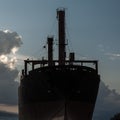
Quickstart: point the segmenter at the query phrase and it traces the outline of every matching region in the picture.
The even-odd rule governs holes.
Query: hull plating
[[[82,66],[77,66],[69,65],[67,66],[62,66],[46,67],[34,70],[29,72],[29,74],[21,79],[21,83],[19,89],[19,120],[59,120],[57,119],[63,120],[65,116],[66,118],[67,116],[67,120],[92,120],[92,117],[96,100],[97,95],[99,86],[99,82],[100,80],[99,76],[93,68]]]

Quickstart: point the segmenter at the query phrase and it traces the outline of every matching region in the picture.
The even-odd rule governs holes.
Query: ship
[[[96,101],[98,93],[100,80],[100,76],[98,72],[98,60],[76,60],[75,57],[75,53],[73,52],[69,53],[68,58],[66,58],[66,37],[65,32],[66,34],[65,27],[65,8],[57,8],[56,13],[57,13],[58,29],[58,58],[54,60],[53,53],[53,46],[54,40],[53,36],[48,36],[47,39],[47,48],[48,54],[47,59],[43,58],[40,60],[32,60],[28,59],[24,60],[24,68],[21,73],[20,84],[18,89],[19,93],[19,120],[92,120],[93,115]]]

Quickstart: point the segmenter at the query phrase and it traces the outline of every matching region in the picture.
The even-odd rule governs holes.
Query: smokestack
[[[48,46],[48,65],[51,66],[53,65],[53,37],[49,37],[47,38]]]
[[[59,65],[64,65],[65,63],[65,58],[66,54],[65,47],[65,9],[63,8],[61,9],[57,9],[57,13],[58,25],[58,30],[59,44],[59,59],[58,57],[59,61]]]

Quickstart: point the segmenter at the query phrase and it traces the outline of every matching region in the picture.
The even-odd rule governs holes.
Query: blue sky
[[[98,1],[94,0],[88,1],[90,0],[75,0],[73,3],[73,0],[49,0],[51,1],[45,0],[24,0],[26,1],[14,0],[10,1],[6,0],[0,0],[0,17],[1,15],[0,24],[0,29],[8,29],[12,31],[16,31],[20,35],[22,36],[23,45],[21,47],[18,52],[23,55],[32,56],[40,58],[42,53],[41,51],[44,44],[46,44],[46,39],[48,35],[55,34],[55,38],[57,38],[57,34],[56,29],[57,31],[56,9],[60,7],[66,7],[66,22],[67,30],[66,34],[67,38],[70,42],[69,41],[69,46],[72,50],[76,52],[76,58],[85,57],[88,59],[94,59],[99,60],[99,70],[103,81],[113,89],[116,89],[120,94],[120,90],[119,86],[120,82],[119,77],[120,63],[119,65],[120,57],[120,46],[119,48],[120,42],[120,15],[119,13],[120,9],[119,4],[120,6],[120,1],[118,0],[112,1],[114,0],[102,0]]]
[[[23,43],[16,54],[19,60],[27,57],[31,58],[35,57],[36,58],[41,58],[42,54],[46,54],[45,50],[41,48],[46,44],[46,40],[48,35],[55,35],[55,39],[57,39],[57,30],[56,9],[62,7],[66,8],[66,37],[67,37],[70,49],[76,53],[76,59],[84,58],[89,59],[94,59],[99,61],[99,72],[101,76],[102,81],[104,81],[106,85],[108,85],[110,89],[115,89],[119,94],[120,92],[120,53],[120,0],[73,0],[17,0],[0,0],[0,29],[3,30],[8,29],[8,30],[17,32],[22,38]],[[18,70],[21,70],[23,66],[19,64]],[[18,57],[23,56],[20,58]]]

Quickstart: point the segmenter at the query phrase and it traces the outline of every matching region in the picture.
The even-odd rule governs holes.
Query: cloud
[[[119,59],[120,61],[120,53],[106,53],[104,54],[110,58],[108,59],[114,60],[118,60]]]
[[[20,35],[19,36],[17,32],[13,32],[9,30],[3,30],[5,31],[0,30],[0,103],[3,104],[17,104],[18,99],[17,96],[18,92],[17,88],[18,90],[18,84],[19,86],[18,82],[15,82],[15,80],[18,76],[19,71],[18,70],[15,65],[16,59],[17,59],[14,55],[15,53],[22,44],[21,36]]]
[[[5,54],[3,55],[8,54],[15,51],[15,47],[16,49],[19,48],[22,44],[21,38],[20,34],[19,36],[17,32],[13,32],[8,30],[3,30],[5,31],[0,30],[0,55]]]
[[[120,53],[115,52],[109,47],[111,46],[104,46],[103,44],[99,44],[98,46],[98,50],[104,55],[107,56],[108,59],[113,60],[120,60]]]
[[[14,81],[17,77],[18,75],[18,71],[17,69],[13,69],[9,68],[6,64],[2,63],[0,63],[0,103],[5,104],[17,104],[17,95],[18,83]]]
[[[102,81],[101,80],[100,87],[97,100],[94,114],[93,120],[110,120],[110,118],[111,118],[115,115],[113,114],[120,113],[120,95],[114,90],[109,89],[109,87],[105,85],[106,84]]]

